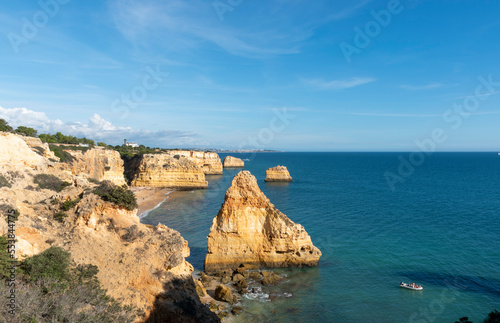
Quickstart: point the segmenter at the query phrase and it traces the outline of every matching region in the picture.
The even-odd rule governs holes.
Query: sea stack
[[[313,245],[310,237],[302,225],[295,223],[276,208],[258,187],[256,178],[249,171],[241,171],[233,178],[231,186],[226,193],[224,202],[219,212],[213,221],[208,238],[208,251],[205,261],[205,271],[212,272],[228,268],[235,268],[243,264],[252,264],[267,267],[290,267],[317,266],[321,254],[320,250]]]
[[[291,182],[292,178],[289,173],[286,167],[278,165],[278,166],[266,169],[266,177],[265,181],[268,182]]]
[[[244,162],[242,159],[231,156],[226,156],[223,161],[223,167],[226,168],[239,168],[244,167]]]

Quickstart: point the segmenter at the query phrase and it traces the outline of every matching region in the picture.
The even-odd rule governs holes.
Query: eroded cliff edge
[[[291,267],[314,266],[318,264],[321,253],[319,249],[313,245],[310,237],[302,225],[296,224],[274,206],[259,188],[255,177],[249,171],[241,171],[232,180],[231,187],[227,190],[224,202],[220,210],[214,219],[208,237],[208,252],[205,259],[205,271],[212,272],[227,268],[235,268],[242,264],[254,264],[266,267]]]
[[[99,267],[97,277],[101,285],[113,297],[125,305],[132,305],[141,312],[137,322],[218,322],[218,318],[200,303],[191,275],[193,268],[185,259],[189,254],[187,243],[178,232],[163,225],[151,226],[140,223],[135,210],[104,201],[94,193],[98,184],[88,181],[86,176],[74,175],[68,165],[52,161],[31,149],[21,137],[13,134],[0,132],[0,175],[2,179],[0,190],[0,235],[7,234],[8,228],[5,213],[6,208],[19,210],[19,216],[15,224],[16,252],[18,258],[35,255],[55,245],[70,252],[76,264],[91,264]]]
[[[127,172],[132,186],[157,187],[169,188],[183,190],[181,189],[208,188],[208,183],[205,179],[205,174],[203,170],[193,159],[178,155],[162,154],[146,154],[135,157],[127,165]]]
[[[75,175],[79,175],[84,174],[95,180],[100,181],[108,180],[118,185],[122,185],[126,184],[124,173],[124,163],[117,151],[113,150],[105,149],[101,147],[96,147],[83,152],[68,150],[67,152],[71,154],[74,158],[70,165],[71,172]]]
[[[206,175],[219,175],[223,174],[223,166],[220,158],[218,154],[214,152],[208,152],[188,150],[169,150],[167,153],[173,156],[181,156],[189,158],[201,168]]]

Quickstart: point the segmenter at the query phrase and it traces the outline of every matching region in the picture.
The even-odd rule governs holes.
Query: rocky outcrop
[[[59,162],[59,158],[55,156],[53,151],[51,151],[48,144],[47,143],[43,143],[39,138],[27,136],[22,136],[19,138],[23,139],[30,148],[40,155],[44,157],[52,159]]]
[[[124,173],[124,163],[117,151],[105,149],[102,147],[96,147],[86,151],[76,150],[65,150],[75,158],[71,163],[70,168],[72,173],[79,176],[83,175],[99,181],[103,181],[105,180],[110,181],[117,185],[122,185],[126,184]]]
[[[38,153],[31,149],[24,139],[26,137],[6,132],[0,132],[0,166],[3,166],[13,168],[20,167],[22,168],[27,167],[35,169],[43,166],[49,164],[48,160],[42,156],[42,152]]]
[[[213,152],[208,152],[188,150],[170,150],[166,153],[175,156],[182,156],[187,158],[191,158],[196,164],[202,168],[203,172],[207,175],[218,175],[223,174],[223,167],[220,158],[218,154]]]
[[[19,215],[14,227],[16,238],[16,256],[21,259],[41,252],[52,246],[57,246],[71,252],[72,260],[77,264],[91,264],[98,267],[97,277],[102,287],[107,290],[107,294],[125,305],[132,305],[141,311],[140,322],[218,322],[218,318],[205,307],[201,303],[191,276],[193,268],[185,259],[190,253],[187,243],[178,232],[160,224],[154,226],[141,224],[137,215],[137,210],[129,210],[104,201],[92,192],[96,185],[61,168],[31,150],[25,142],[17,135],[0,133],[0,175],[7,180],[9,185],[0,187],[0,235],[5,235],[8,231],[6,209],[18,209]],[[38,175],[44,175],[71,183],[59,192],[49,189],[39,189],[34,179]],[[70,199],[76,203],[63,211],[66,215],[61,222],[55,220],[55,216],[62,210],[62,203]]]
[[[291,182],[292,178],[289,173],[286,167],[278,165],[278,166],[270,168],[266,170],[266,177],[265,181],[268,182]]]
[[[205,271],[211,272],[226,268],[235,268],[242,264],[253,264],[268,267],[317,266],[321,254],[320,250],[313,245],[310,237],[302,226],[293,222],[273,205],[260,189],[257,184],[256,178],[248,171],[241,171],[234,178],[226,193],[224,202],[219,212],[213,221],[208,238],[208,252],[205,259]]]
[[[226,156],[224,159],[223,164],[224,168],[237,168],[244,167],[244,161],[239,158],[238,158],[231,156]]]
[[[205,174],[200,166],[197,165],[191,158],[187,158],[179,155],[161,154],[145,154],[132,160],[128,166],[131,179],[131,185],[134,186],[160,187],[176,189],[187,189],[208,188],[208,183],[205,179]]]

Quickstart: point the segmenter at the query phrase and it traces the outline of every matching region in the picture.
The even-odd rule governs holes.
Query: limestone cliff
[[[45,153],[38,153],[31,149],[25,141],[25,137],[11,133],[5,132],[0,132],[0,165],[7,167],[25,167],[34,168],[46,166],[48,163],[47,159],[42,156]]]
[[[4,184],[0,187],[0,236],[7,233],[6,209],[18,209],[20,214],[15,224],[16,246],[16,255],[20,258],[37,254],[55,245],[70,251],[75,264],[93,264],[99,268],[97,276],[102,287],[107,289],[109,295],[126,305],[132,305],[141,311],[139,322],[158,322],[162,321],[177,322],[218,322],[217,317],[202,305],[196,291],[191,275],[193,268],[185,259],[189,254],[187,243],[178,232],[160,224],[153,226],[140,224],[136,210],[130,211],[109,202],[104,201],[92,192],[96,185],[85,178],[74,175],[64,167],[58,167],[59,163],[54,163],[32,151],[18,135],[0,133],[0,175]],[[41,187],[36,179],[42,175],[53,184],[64,181],[68,183],[59,193],[51,187]],[[64,211],[66,215],[60,223],[55,217],[62,209],[62,202],[70,200],[76,202]]]
[[[167,188],[180,189],[207,188],[209,183],[205,180],[205,175],[201,167],[196,164],[192,159],[177,155],[163,154],[147,154],[137,157],[131,161],[127,168],[128,168],[131,174],[131,186],[163,187]]]
[[[169,150],[167,153],[173,156],[177,155],[185,157],[190,158],[199,166],[202,168],[203,172],[207,175],[218,175],[223,174],[223,167],[220,158],[218,154],[213,152],[208,152],[188,150]]]
[[[292,181],[292,178],[289,173],[286,167],[278,165],[278,166],[270,168],[266,170],[266,177],[265,181],[268,182],[288,182]]]
[[[313,245],[310,237],[302,226],[293,222],[273,205],[260,189],[257,184],[256,178],[248,171],[241,171],[234,178],[226,193],[224,202],[219,212],[213,221],[208,238],[208,251],[205,261],[205,270],[210,272],[225,268],[232,268],[237,267],[241,264],[254,264],[269,267],[316,266],[322,253]]]
[[[43,143],[39,138],[26,136],[21,136],[20,138],[24,140],[29,147],[40,155],[44,157],[52,159],[59,162],[59,158],[55,156],[53,152],[49,149],[49,145],[47,143]]]
[[[244,161],[239,158],[238,158],[231,156],[226,156],[224,159],[223,164],[224,168],[237,168],[244,167]]]
[[[79,150],[66,150],[75,158],[71,163],[70,167],[71,171],[74,175],[84,175],[99,181],[110,181],[117,185],[122,185],[126,184],[124,176],[124,164],[118,152],[113,150],[103,149],[103,147],[96,147],[83,152]]]

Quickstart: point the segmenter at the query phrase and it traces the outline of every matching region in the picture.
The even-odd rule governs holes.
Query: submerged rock
[[[265,285],[273,285],[280,281],[281,279],[282,278],[278,275],[274,273],[271,273],[271,274],[264,277],[262,281],[262,284]]]
[[[286,167],[278,165],[278,166],[270,168],[266,170],[266,177],[265,181],[268,182],[291,182],[292,178],[289,173]]]
[[[230,188],[226,192],[224,202],[218,214],[213,221],[208,239],[208,253],[205,260],[205,271],[211,272],[226,268],[236,268],[243,264],[253,264],[265,267],[288,267],[317,266],[321,254],[320,250],[313,245],[310,237],[300,224],[296,224],[274,206],[259,188],[255,177],[249,171],[242,171],[234,177]]]
[[[214,294],[216,300],[223,301],[230,303],[234,302],[233,301],[233,296],[231,291],[227,286],[220,284],[216,287]]]

